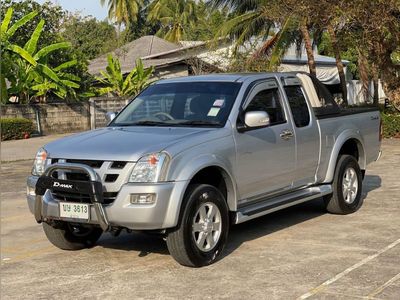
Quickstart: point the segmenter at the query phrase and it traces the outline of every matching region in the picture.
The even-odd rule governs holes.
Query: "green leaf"
[[[54,44],[45,47],[38,51],[34,57],[37,60],[48,55],[50,53],[57,50],[71,47],[71,44],[68,42],[62,42]]]
[[[2,41],[4,36],[5,38],[7,32],[9,24],[11,20],[13,12],[13,8],[11,6],[7,11],[5,15],[2,24],[1,22],[1,27],[0,32],[2,39]]]
[[[11,51],[15,53],[20,55],[21,57],[31,64],[31,65],[36,66],[37,64],[36,60],[24,49],[17,45],[15,45],[11,44],[13,45],[8,45],[7,48]]]
[[[6,33],[8,37],[10,37],[22,26],[28,22],[35,17],[38,13],[37,11],[34,11],[26,15],[16,22],[8,29]]]
[[[98,89],[99,95],[102,95],[107,94],[113,92],[113,91],[112,87],[104,87],[106,88],[102,88]]]
[[[41,69],[44,74],[52,80],[56,82],[60,82],[60,80],[56,73],[52,70],[46,65],[42,64],[40,64]]]
[[[62,80],[61,78],[61,82],[66,86],[72,88],[76,88],[77,90],[80,86],[80,85],[74,82],[67,80]]]
[[[56,72],[61,70],[66,69],[73,66],[77,64],[77,60],[73,60],[63,63],[60,65],[52,69],[55,71],[56,71]]]
[[[92,92],[83,92],[85,93],[80,93],[78,96],[82,98],[88,98],[96,96],[96,93]]]
[[[67,91],[65,89],[61,88],[57,89],[59,90],[55,90],[53,91],[55,95],[57,95],[59,98],[64,99],[66,97],[67,93]]]
[[[44,20],[41,20],[35,29],[31,36],[31,37],[24,47],[25,50],[32,55],[36,50],[38,41],[43,30],[43,29],[45,22]]]
[[[62,77],[69,80],[76,81],[80,82],[81,80],[81,78],[80,77],[73,74],[67,73],[63,73]]]
[[[46,92],[51,89],[57,88],[57,84],[53,83],[45,82],[47,83],[43,83],[32,86],[31,89],[37,91],[43,91],[45,90]]]

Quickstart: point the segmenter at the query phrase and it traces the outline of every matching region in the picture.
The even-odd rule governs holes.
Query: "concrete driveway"
[[[32,161],[22,161],[2,164],[1,181],[1,299],[47,299],[51,298],[72,299],[250,299],[400,299],[400,140],[389,140],[384,142],[382,159],[371,165],[364,182],[365,204],[358,213],[345,216],[330,215],[324,212],[321,199],[294,207],[233,227],[222,259],[212,266],[196,269],[181,267],[169,256],[165,243],[161,238],[139,234],[123,234],[116,239],[107,234],[102,237],[98,246],[91,249],[75,252],[66,252],[53,247],[46,239],[40,225],[36,224],[33,217],[28,211],[25,199],[25,178],[30,171]]]
[[[1,154],[1,162],[9,162],[21,160],[34,159],[35,155],[39,148],[48,143],[61,138],[73,134],[71,133],[67,134],[59,134],[46,136],[34,137],[34,138],[18,140],[2,141],[0,150]]]

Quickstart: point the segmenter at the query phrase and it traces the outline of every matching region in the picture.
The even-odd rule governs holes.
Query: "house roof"
[[[136,59],[141,58],[145,69],[152,66],[159,68],[174,64],[196,57],[204,62],[214,66],[222,70],[226,69],[229,64],[229,58],[232,54],[234,45],[224,42],[216,49],[208,49],[205,41],[184,41],[179,44],[175,44],[154,36],[144,36],[125,45],[112,52],[116,56],[120,59],[122,73],[129,73],[135,66]],[[303,45],[301,53],[297,53],[296,46],[292,45],[288,50],[285,56],[282,58],[281,63],[288,65],[307,65],[307,56]],[[89,65],[89,72],[94,75],[100,74],[100,71],[105,70],[107,66],[107,53],[91,61]],[[336,66],[335,58],[319,55],[314,48],[314,55],[317,66]],[[246,48],[251,44],[242,46],[242,51],[246,52]],[[345,66],[349,63],[347,60],[341,60]],[[263,41],[255,41],[257,45]]]
[[[307,64],[308,62],[307,54],[305,48],[304,44],[303,43],[300,54],[298,52],[295,45],[292,45],[288,50],[284,57],[282,58],[281,62],[285,64]],[[314,47],[313,52],[315,61],[317,65],[327,65],[336,66],[336,60],[335,58],[323,55],[319,55],[316,47]],[[342,63],[347,66],[350,62],[347,60],[342,59]]]
[[[172,43],[152,35],[150,36],[144,36],[125,45],[115,50],[111,53],[119,58],[121,65],[122,72],[125,73],[130,72],[135,66],[135,62],[137,58],[141,58],[151,56],[159,53],[163,53],[171,51],[180,49],[182,47],[180,45]],[[88,68],[89,73],[95,75],[99,75],[100,71],[105,70],[108,64],[107,59],[108,53],[90,61]]]

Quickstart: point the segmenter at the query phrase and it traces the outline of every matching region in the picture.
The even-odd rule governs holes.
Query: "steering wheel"
[[[163,121],[166,120],[159,117],[163,116],[170,120],[174,120],[176,119],[169,114],[165,112],[159,112],[155,114],[154,115],[154,116],[159,118],[159,119]]]

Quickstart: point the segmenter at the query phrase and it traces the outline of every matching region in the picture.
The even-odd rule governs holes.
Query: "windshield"
[[[234,82],[177,82],[175,83],[156,84],[149,87],[133,100],[113,121],[109,126],[191,126],[220,127],[224,126],[229,115],[237,94],[242,84]]]

